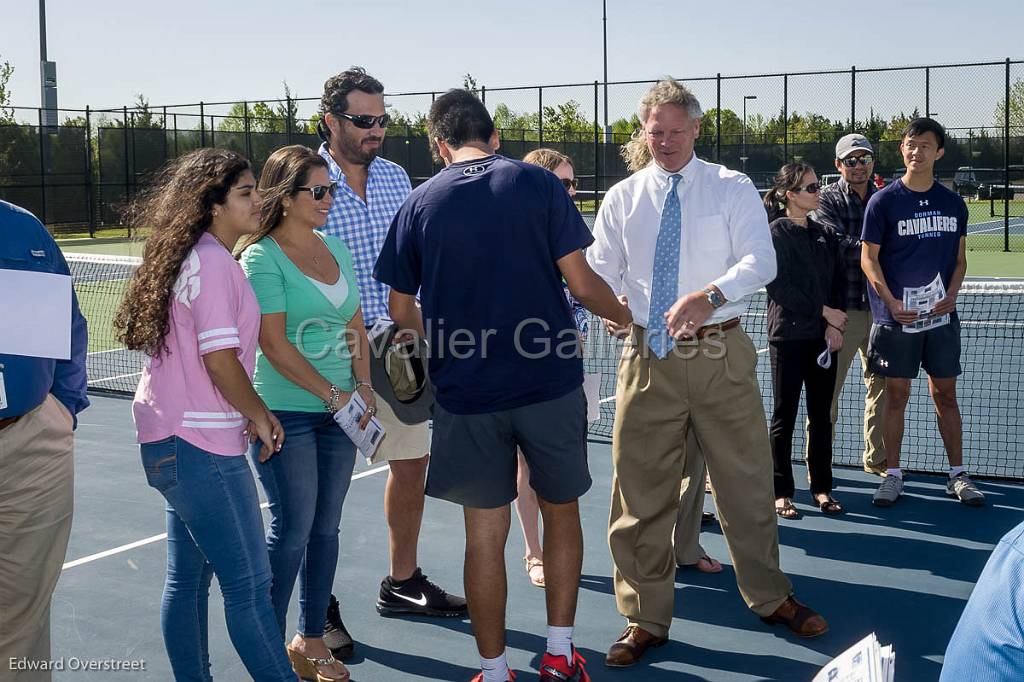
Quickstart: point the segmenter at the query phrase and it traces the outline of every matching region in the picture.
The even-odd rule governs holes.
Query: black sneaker
[[[446,617],[464,617],[468,612],[466,600],[461,597],[449,595],[425,576],[417,567],[412,576],[400,584],[396,584],[389,575],[382,582],[376,607],[381,616],[407,614]]]
[[[354,655],[354,642],[350,634],[347,630],[340,616],[340,604],[333,594],[331,594],[326,616],[323,641],[336,659],[347,660]]]

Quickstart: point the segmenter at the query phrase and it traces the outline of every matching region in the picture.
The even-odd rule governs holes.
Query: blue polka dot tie
[[[663,359],[667,356],[675,343],[668,331],[664,315],[677,300],[679,267],[681,220],[681,209],[676,190],[682,176],[678,174],[670,175],[671,185],[665,200],[655,251],[647,334],[647,344],[657,357]]]

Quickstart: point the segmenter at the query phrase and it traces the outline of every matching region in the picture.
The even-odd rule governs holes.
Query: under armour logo
[[[926,200],[919,200],[919,206],[928,206],[929,204],[929,200],[925,199]]]
[[[463,171],[463,176],[473,176],[483,172],[486,170],[486,167],[482,165],[474,165],[466,167]]]
[[[878,363],[881,367],[885,367],[885,368],[889,367],[889,361],[888,361],[884,359],[879,359]]]

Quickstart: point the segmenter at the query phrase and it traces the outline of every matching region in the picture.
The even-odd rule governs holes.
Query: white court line
[[[111,381],[141,375],[142,373],[141,371],[132,373],[124,374],[108,377],[103,377],[89,381],[88,384],[89,385]]]
[[[119,352],[128,350],[126,348],[114,348],[116,349],[111,349],[103,351],[97,351],[88,353],[89,357],[107,353]]]
[[[64,570],[118,554],[143,546],[167,539],[167,533],[162,533],[150,537],[97,553],[64,563],[61,570]],[[390,467],[387,464],[353,475],[351,480],[354,481],[386,470]],[[262,503],[259,508],[263,509],[268,507],[268,503]]]

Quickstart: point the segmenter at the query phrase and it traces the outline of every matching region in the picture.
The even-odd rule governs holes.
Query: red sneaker
[[[471,682],[483,682],[484,673],[480,672],[469,681]],[[510,669],[508,673],[508,682],[515,682],[515,673]]]
[[[587,661],[573,648],[572,662],[568,661],[564,656],[556,656],[545,652],[540,665],[540,682],[591,682],[591,678],[582,665]]]

